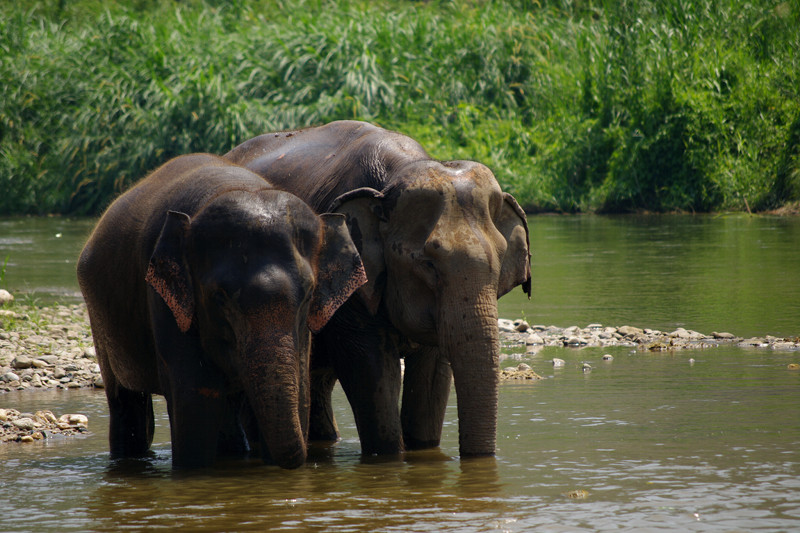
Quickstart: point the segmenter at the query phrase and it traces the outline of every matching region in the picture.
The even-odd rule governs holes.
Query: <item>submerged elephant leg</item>
[[[106,348],[102,335],[97,334],[95,338],[95,345],[104,382],[105,391],[109,408],[109,441],[111,458],[141,457],[148,451],[152,443],[154,431],[154,417],[151,393],[135,391],[122,386],[112,371],[109,362],[109,352]]]
[[[332,393],[337,379],[332,369],[328,368],[313,368],[313,362],[310,375],[311,391],[309,430],[309,441],[335,441],[339,439],[339,434],[332,407]]]
[[[353,411],[360,439],[362,454],[367,455],[401,453],[404,449],[400,420],[399,401],[401,380],[399,359],[386,354],[370,355],[361,355],[348,358],[347,364],[337,368],[337,374]]]
[[[401,384],[400,363],[395,339],[385,331],[367,322],[350,317],[342,318],[340,313],[330,322],[336,326],[330,330],[336,333],[327,337],[325,347],[336,375],[347,397],[354,414],[361,444],[362,455],[382,454],[397,454],[404,450],[400,420],[399,403]]]
[[[145,454],[149,449],[152,443],[154,430],[154,415],[151,395],[147,393],[132,391],[123,387],[117,383],[108,384],[110,380],[104,378],[110,415],[109,438],[111,458],[139,457]]]
[[[191,335],[165,335],[172,323],[164,321],[156,323],[156,344],[158,348],[158,371],[161,390],[166,399],[169,416],[172,448],[172,468],[186,468],[210,466],[215,462],[224,417],[233,415],[226,394],[228,387],[224,376],[220,370],[199,358],[198,339]]]
[[[207,467],[213,464],[217,456],[220,433],[220,421],[229,413],[225,407],[225,398],[219,398],[220,390],[204,387],[180,387],[171,391],[167,398],[170,421],[172,448],[172,462],[173,468]]]
[[[432,347],[421,347],[405,356],[405,368],[401,414],[404,441],[407,449],[425,449],[439,446],[452,378],[452,371],[446,359],[440,356],[438,348]]]
[[[229,397],[226,403],[227,411],[220,423],[219,437],[217,447],[217,456],[223,456],[236,457],[246,455],[250,450],[244,424],[247,406],[243,394],[240,393]]]

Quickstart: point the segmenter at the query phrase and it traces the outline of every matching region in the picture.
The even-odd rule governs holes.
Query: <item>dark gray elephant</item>
[[[530,296],[530,259],[526,216],[512,196],[502,191],[489,168],[470,161],[434,161],[414,139],[362,122],[344,121],[299,131],[265,134],[242,143],[224,156],[229,160],[244,166],[307,201],[316,212],[342,212],[367,270],[368,282],[336,314],[315,339],[312,356],[311,439],[336,439],[337,431],[331,409],[330,393],[338,377],[354,412],[363,454],[397,453],[403,450],[438,446],[451,380],[455,380],[458,408],[460,452],[462,456],[495,454],[498,390],[499,340],[496,299],[520,284]],[[400,358],[405,358],[402,406],[399,410]]]
[[[80,255],[77,275],[87,306],[110,411],[110,448],[113,457],[140,456],[148,450],[153,436],[152,393],[166,396],[170,422],[174,468],[212,465],[221,449],[247,449],[244,431],[237,418],[239,410],[256,420],[264,458],[286,468],[298,467],[305,461],[309,402],[309,365],[310,331],[319,331],[342,303],[366,280],[362,264],[341,215],[317,215],[295,195],[275,189],[254,173],[213,155],[195,153],[169,161],[116,200],[103,215]]]

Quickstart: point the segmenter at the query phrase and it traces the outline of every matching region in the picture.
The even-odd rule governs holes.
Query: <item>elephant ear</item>
[[[350,235],[360,255],[366,271],[367,281],[357,292],[369,312],[373,315],[377,313],[383,293],[385,282],[385,265],[383,249],[383,240],[380,233],[380,223],[384,219],[382,203],[384,194],[374,189],[365,187],[343,194],[332,203],[330,210],[345,215]]]
[[[495,222],[496,227],[503,235],[507,242],[507,249],[504,256],[498,286],[498,298],[512,290],[516,285],[522,285],[522,290],[531,298],[531,277],[529,235],[526,215],[513,196],[508,193],[504,193],[503,207]]]
[[[145,280],[160,296],[172,312],[181,332],[187,332],[191,326],[194,310],[193,288],[183,253],[184,247],[190,224],[189,215],[169,210],[149,263]]]
[[[348,231],[345,221],[345,216],[340,214],[321,214],[324,230],[322,246],[317,261],[317,281],[310,306],[308,322],[310,331],[317,333],[328,322],[335,312],[353,293],[366,283],[367,277],[361,259]]]

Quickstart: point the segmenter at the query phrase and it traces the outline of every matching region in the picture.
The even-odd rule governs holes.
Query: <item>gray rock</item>
[[[588,344],[588,341],[579,337],[573,336],[563,341],[564,346],[578,346]]]
[[[0,289],[0,305],[5,305],[10,303],[14,301],[14,296],[4,289]]]
[[[8,383],[15,382],[15,380],[17,382],[21,379],[18,375],[13,372],[7,372],[7,373],[3,375],[0,379],[1,380]]]
[[[513,321],[506,319],[498,319],[498,324],[499,330],[503,332],[507,332],[511,333],[516,331]]]
[[[19,355],[14,358],[11,364],[12,368],[17,369],[25,369],[30,368],[33,364],[32,360],[30,357],[23,355]]]
[[[617,332],[621,335],[628,337],[636,337],[644,334],[644,331],[642,329],[630,326],[624,326],[617,328]]]
[[[670,337],[682,339],[687,340],[698,340],[704,338],[704,335],[695,331],[687,330],[684,328],[679,328],[669,334]]]
[[[59,357],[56,355],[48,354],[50,355],[43,355],[37,358],[42,361],[43,361],[49,365],[54,365],[59,361]]]
[[[530,328],[529,324],[525,321],[523,320],[519,320],[521,321],[515,322],[515,330],[519,332],[523,332],[523,333],[529,330]]]
[[[19,418],[10,422],[17,428],[23,430],[32,430],[36,428],[36,424],[34,420],[28,417]]]
[[[540,335],[536,333],[531,333],[526,340],[526,345],[538,345],[543,344],[545,343],[541,336]]]

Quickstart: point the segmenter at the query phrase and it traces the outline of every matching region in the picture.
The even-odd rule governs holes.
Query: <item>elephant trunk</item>
[[[243,378],[246,394],[258,424],[259,431],[267,450],[261,450],[265,459],[270,458],[280,467],[289,469],[299,467],[305,462],[307,453],[305,429],[308,424],[301,421],[308,416],[308,399],[303,397],[309,389],[307,372],[302,371],[306,366],[302,364],[302,349],[300,355],[292,339],[287,336],[277,341],[273,340],[261,341],[250,353],[249,361],[244,366],[245,374]]]
[[[439,331],[440,345],[450,361],[456,389],[459,426],[459,447],[461,456],[486,456],[495,454],[499,377],[499,334],[497,320],[497,309],[496,290],[490,286],[486,286],[471,295],[463,286],[455,290],[460,294],[446,299],[460,304],[441,311]]]

